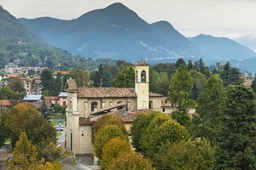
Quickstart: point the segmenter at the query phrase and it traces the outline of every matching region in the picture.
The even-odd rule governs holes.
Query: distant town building
[[[18,68],[19,70],[18,65],[12,64],[14,63],[10,63],[6,65],[5,66],[5,73],[9,73],[14,74],[12,73],[17,73]]]

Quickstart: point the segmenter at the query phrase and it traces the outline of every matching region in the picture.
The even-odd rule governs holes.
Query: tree
[[[150,75],[150,82],[149,86],[150,92],[153,92],[158,93],[164,95],[166,95],[168,92],[169,87],[171,83],[171,80],[169,80],[168,75],[166,72],[158,72],[160,73],[153,71]]]
[[[172,78],[172,83],[170,87],[169,88],[168,94],[167,101],[169,101],[173,104],[177,103],[178,110],[181,111],[187,112],[187,110],[188,108],[195,107],[196,104],[194,100],[190,99],[189,98],[190,92],[193,87],[192,79],[186,67],[182,64],[180,66]]]
[[[200,72],[196,71],[195,69],[191,69],[189,72],[189,73],[192,78],[193,83],[193,87],[191,91],[190,96],[192,99],[197,100],[197,99],[199,95],[203,89],[203,87],[207,80],[206,76]]]
[[[19,77],[10,77],[8,81],[8,85],[12,91],[17,92],[21,92],[25,90],[24,87],[22,79]]]
[[[183,65],[186,66],[186,62],[181,58],[179,58],[176,62],[176,67],[179,68],[181,66],[179,65]]]
[[[132,150],[130,144],[127,140],[123,140],[119,137],[118,137],[111,139],[103,148],[102,155],[102,159],[100,165],[102,169],[108,169],[109,167],[115,160],[116,159],[124,154],[128,153],[132,153]]]
[[[25,131],[27,136],[29,140],[31,140],[33,145],[37,146],[39,155],[40,157],[40,150],[43,148],[50,142],[56,143],[56,132],[49,122],[43,118],[41,114],[38,114],[38,112],[33,106],[29,104],[19,103],[5,113],[3,115],[0,120],[4,122],[5,129],[9,131],[9,135],[8,135],[12,140],[12,146],[15,146],[20,134]]]
[[[142,152],[143,150],[141,145],[142,141],[142,136],[145,132],[145,130],[148,126],[149,125],[151,120],[155,117],[163,113],[157,111],[153,111],[149,113],[148,114],[141,112],[141,113],[137,115],[136,119],[132,122],[131,130],[131,134],[133,149],[134,147],[137,152]]]
[[[189,140],[187,141],[181,141],[177,143],[172,143],[174,144],[167,143],[161,147],[160,151],[157,157],[157,160],[155,165],[157,170],[169,169],[177,170],[175,169],[190,170],[201,170],[212,169],[213,165],[213,157],[214,151],[209,142],[205,140],[198,139],[194,141]]]
[[[127,130],[122,121],[120,117],[113,116],[109,115],[104,115],[99,119],[98,119],[96,123],[93,124],[92,140],[94,143],[94,140],[97,135],[97,134],[101,128],[102,128],[108,125],[115,125],[119,127],[123,134],[128,135],[128,134]]]
[[[60,93],[59,92],[63,91],[62,90],[63,83],[62,83],[61,79],[63,75],[59,72],[58,71],[56,77],[55,81],[55,85],[54,94],[52,95],[56,96]]]
[[[4,125],[4,123],[5,122],[1,121],[1,116],[0,119],[0,130],[1,128],[0,135],[0,147],[2,147],[5,142],[5,140],[8,136],[8,132]]]
[[[183,111],[173,111],[171,114],[171,118],[175,120],[181,125],[186,127],[187,128],[190,126],[191,122],[191,120],[187,113]]]
[[[16,143],[13,154],[15,162],[16,162],[17,166],[21,169],[33,169],[34,163],[36,160],[37,150],[35,146],[33,145],[31,141],[29,141],[27,137],[25,132],[23,132],[20,134],[19,141]]]
[[[252,82],[251,86],[250,86],[255,93],[256,93],[256,79],[254,77],[254,80]]]
[[[135,73],[134,66],[129,64],[122,64],[120,68],[118,69],[118,73],[116,77],[113,79],[111,83],[113,87],[129,87],[134,88],[135,84]]]
[[[75,80],[77,87],[87,87],[89,86],[88,81],[89,83],[90,71],[88,70],[82,70],[77,68],[73,68],[75,69],[72,69],[71,73],[70,73],[74,80]]]
[[[119,137],[123,140],[127,140],[128,142],[128,136],[124,134],[123,133],[117,125],[108,125],[100,129],[99,133],[98,131],[96,138],[95,136],[94,149],[95,155],[100,159],[102,159],[102,152],[103,148],[107,143],[108,142],[112,139],[116,137]]]
[[[200,95],[198,99],[198,104],[196,110],[196,114],[193,115],[192,120],[192,124],[189,128],[190,132],[194,138],[203,137],[204,137],[208,140],[214,145],[216,142],[217,129],[221,124],[221,120],[220,120],[222,113],[223,108],[225,107],[224,102],[225,104],[225,94],[222,80],[218,77],[220,76],[216,74],[213,74],[208,80],[205,85],[203,90]]]
[[[227,87],[229,85],[238,85],[242,83],[242,80],[240,78],[240,73],[238,69],[236,68],[231,67],[230,63],[228,62],[224,65],[223,70],[220,74],[220,77],[223,81],[224,87]]]
[[[109,169],[114,170],[154,170],[154,168],[152,166],[152,162],[148,161],[150,160],[145,159],[141,156],[139,154],[133,153],[126,153],[119,157],[114,161],[112,165],[110,165]]]
[[[164,114],[162,114],[155,117],[155,118],[150,121],[150,123],[146,129],[144,134],[142,135],[141,146],[143,146],[142,154],[144,152],[146,156],[147,157],[154,161],[162,145],[163,144],[167,142],[173,143],[188,139],[189,135],[188,131],[187,130],[184,126],[182,126],[177,122],[172,119],[168,116]]]
[[[26,133],[29,139],[31,140],[32,144],[36,146],[38,151],[38,157],[39,159],[43,158],[48,161],[46,157],[43,157],[42,150],[50,143],[56,144],[56,132],[55,130],[50,123],[39,114],[32,114],[30,120],[26,122],[24,126],[24,130]]]
[[[43,69],[40,75],[41,79],[41,84],[43,93],[46,89],[47,90],[50,92],[50,95],[54,93],[54,89],[55,85],[54,84],[54,80],[52,72],[49,68],[44,68],[46,69]]]
[[[0,90],[0,99],[11,99],[14,93],[8,86],[3,86]]]
[[[214,165],[214,169],[239,169],[243,170],[250,169],[256,169],[256,161],[255,157],[256,153],[256,110],[255,95],[251,88],[248,88],[243,85],[230,85],[227,90],[227,98],[225,104],[224,111],[222,115],[223,126],[220,127],[217,134],[217,141],[215,149],[214,158],[215,158]]]
[[[194,64],[193,61],[189,60],[187,66],[187,67],[189,71],[194,68]]]

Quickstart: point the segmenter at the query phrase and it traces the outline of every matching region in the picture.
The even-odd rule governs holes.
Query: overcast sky
[[[219,37],[234,37],[251,34],[256,36],[256,0],[122,0],[118,1],[108,0],[0,0],[0,5],[17,18],[25,17],[26,18],[34,18],[47,16],[55,18],[68,20],[77,18],[83,14],[92,10],[104,8],[115,2],[120,2],[138,14],[143,19],[147,22],[151,23],[162,20],[165,20],[172,24],[181,34],[188,37],[195,36],[201,33],[208,34]]]

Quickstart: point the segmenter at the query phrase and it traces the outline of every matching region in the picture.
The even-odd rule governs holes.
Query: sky
[[[108,0],[0,0],[0,5],[14,16],[17,18],[35,18],[48,16],[54,18],[69,20],[75,19],[87,12],[97,9],[102,9],[116,2],[120,2],[138,14],[143,19],[147,22],[151,23],[163,20],[167,21],[174,26],[174,28],[187,37],[192,37],[201,34],[212,35],[218,37],[224,37],[233,38],[246,35],[254,35],[256,38],[256,0],[122,0],[118,1]]]

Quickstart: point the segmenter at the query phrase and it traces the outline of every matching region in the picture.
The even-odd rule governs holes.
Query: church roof
[[[120,88],[106,87],[92,88],[88,87],[84,87],[82,88],[78,88],[78,92],[77,96],[80,98],[86,97],[87,98],[100,98],[121,97],[119,98],[126,97],[137,97],[136,94],[135,89],[133,88]],[[149,97],[162,97],[162,95],[160,94],[150,92],[149,95]]]
[[[133,65],[138,66],[150,66],[148,65],[150,64],[143,60],[141,60]]]
[[[108,97],[136,97],[135,89],[133,88],[119,88],[105,87],[93,88],[85,87],[83,88],[78,88],[78,92],[77,96],[80,97],[96,98],[103,97],[107,98]]]

